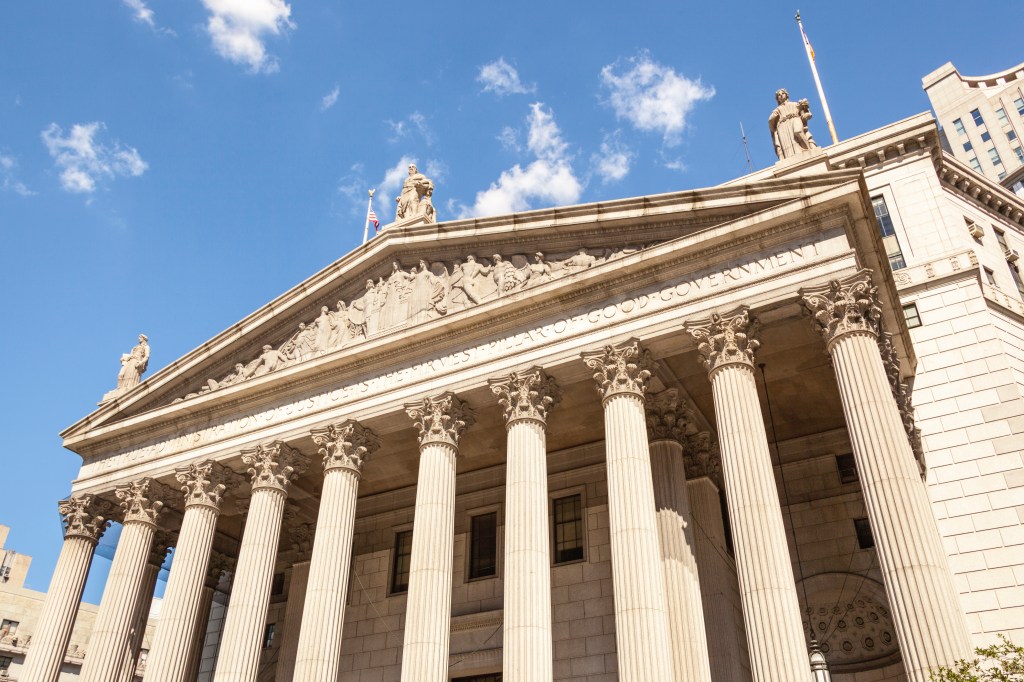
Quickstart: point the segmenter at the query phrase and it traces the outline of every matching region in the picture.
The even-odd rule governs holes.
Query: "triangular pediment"
[[[856,173],[834,172],[825,174],[543,210],[497,217],[391,228],[356,249],[123,394],[106,403],[61,434],[70,446],[89,434],[107,430],[118,422],[158,409],[192,414],[217,400],[244,395],[247,386],[265,384],[266,378],[299,367],[329,364],[331,358],[364,354],[390,337],[414,328],[457,333],[462,319],[479,310],[490,309],[533,295],[547,296],[595,272],[606,271],[611,278],[617,266],[644,251],[795,202],[855,181]]]

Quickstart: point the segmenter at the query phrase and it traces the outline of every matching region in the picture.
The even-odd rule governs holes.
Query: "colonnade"
[[[709,682],[712,678],[692,520],[714,506],[700,489],[691,509],[683,453],[695,447],[674,390],[649,395],[653,359],[638,339],[582,353],[603,404],[618,676],[624,682]],[[878,347],[881,315],[868,272],[799,294],[831,356],[908,676],[912,682],[925,682],[929,670],[970,654],[969,640],[935,524]],[[754,374],[758,326],[745,307],[684,325],[695,341],[711,385],[753,679],[757,682],[811,682],[812,675],[780,504]],[[548,511],[546,429],[562,393],[540,366],[489,381],[505,416],[507,431],[504,566],[504,680],[525,682],[552,679],[551,562]],[[457,458],[460,440],[475,420],[473,411],[454,393],[442,393],[405,406],[417,429],[420,453],[402,659],[402,682],[445,682],[448,678]],[[294,680],[332,682],[338,678],[359,483],[363,466],[380,444],[376,433],[349,419],[310,433],[323,461],[324,480],[295,661]],[[214,679],[218,682],[255,682],[283,513],[291,482],[305,470],[308,458],[279,440],[242,452],[252,487]],[[239,476],[214,461],[179,467],[175,475],[184,493],[184,513],[145,680],[188,682],[194,680],[203,620],[222,562],[210,559],[222,498]],[[177,493],[150,478],[116,488],[124,526],[82,673],[84,682],[121,682],[134,662],[134,617],[146,591],[146,568],[164,509]],[[59,504],[67,523],[64,545],[22,679],[28,682],[56,682],[95,545],[114,512],[111,504],[92,495],[79,495]]]

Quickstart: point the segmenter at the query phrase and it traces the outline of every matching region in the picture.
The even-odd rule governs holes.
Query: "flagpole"
[[[798,9],[795,17],[799,27],[813,76],[822,105],[824,113],[833,144],[837,144],[839,141],[827,102],[816,66],[813,51],[802,25],[801,16]]]
[[[363,243],[365,244],[368,239],[368,231],[370,220],[370,213],[372,209],[372,199],[376,189],[369,189],[368,192],[369,196],[365,222],[364,226]]]

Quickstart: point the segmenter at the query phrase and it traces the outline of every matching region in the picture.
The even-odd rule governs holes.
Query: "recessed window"
[[[903,311],[909,329],[923,326],[919,316],[919,312],[916,305],[912,303],[903,306]]]
[[[10,666],[13,661],[13,657],[4,656],[0,656],[0,671],[5,671],[9,670]]]
[[[855,530],[857,537],[858,545],[860,549],[868,549],[874,547],[875,543],[872,532],[869,520],[865,518],[854,519]]]
[[[876,218],[883,239],[883,243],[892,270],[898,270],[906,267],[906,265],[891,216],[888,210],[884,197],[872,197],[872,203]]]
[[[988,151],[992,165],[997,166],[1001,164],[1001,159],[996,149],[991,147]]]
[[[983,172],[982,171],[981,165],[977,157],[971,157],[969,160],[969,164],[971,165],[972,169],[979,173]]]
[[[578,561],[584,559],[584,532],[582,498],[580,494],[553,499],[553,513],[554,563],[558,564]]]
[[[262,645],[262,649],[268,649],[272,646],[275,634],[276,627],[276,623],[268,623],[265,627],[264,635]]]
[[[1008,124],[1008,119],[1006,113],[1004,109],[1000,107],[995,109],[995,114],[996,112],[997,118],[1001,124]]]
[[[955,128],[959,135],[966,135],[966,131],[961,119],[958,118],[953,121]]]
[[[1009,250],[1009,246],[1007,241],[1006,236],[1004,231],[998,229],[994,229],[995,234],[996,236],[997,242],[1001,250],[1005,252]]]
[[[981,139],[983,142],[987,142],[991,140],[991,136],[989,132],[986,131],[981,133]]]
[[[984,126],[984,121],[982,116],[980,113],[979,109],[973,109],[970,113],[976,126]]]
[[[20,622],[6,619],[3,619],[0,623],[0,638],[16,635]]]
[[[1020,295],[1024,298],[1024,282],[1021,277],[1019,270],[1016,264],[1008,261],[1008,267],[1011,273],[1011,276]]]
[[[412,547],[412,531],[403,531],[395,534],[395,543],[392,561],[392,577],[391,590],[392,594],[408,592]]]
[[[836,455],[836,462],[841,484],[848,484],[858,482],[859,478],[855,463],[854,456],[851,454]]]
[[[1014,141],[1017,139],[1017,135],[1015,131],[1011,130],[1007,132],[1007,137],[1010,142]]]
[[[285,579],[285,573],[282,572],[274,574],[272,582],[271,591],[272,596],[280,595],[284,593]]]
[[[992,286],[996,286],[996,281],[994,276],[994,272],[991,268],[984,267],[983,269],[987,283]]]
[[[1024,117],[1024,98],[1019,97],[1014,100],[1013,104],[1017,110],[1018,114]]]
[[[473,579],[496,576],[497,571],[497,512],[491,512],[471,517],[470,560],[469,578]]]
[[[1013,148],[1013,151],[1017,157],[1018,161],[1024,165],[1024,150],[1019,146]]]
[[[966,142],[963,146],[965,152],[969,152],[973,150],[973,146],[970,142]]]

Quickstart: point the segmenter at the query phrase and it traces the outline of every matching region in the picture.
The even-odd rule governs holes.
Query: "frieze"
[[[213,424],[191,428],[146,444],[130,447],[101,458],[85,462],[80,473],[81,480],[112,470],[176,454],[274,425],[300,416],[314,414],[356,401],[365,397],[435,376],[440,372],[451,371],[583,333],[634,317],[653,314],[665,309],[719,295],[740,284],[767,279],[819,257],[846,249],[844,238],[840,237],[832,242],[805,242],[697,271],[690,275],[667,280],[630,296],[567,314],[519,333],[506,336],[496,336],[437,357],[406,364],[392,371],[368,379],[351,381],[328,390],[315,390],[302,397],[289,398],[289,402],[259,409]]]

